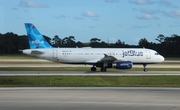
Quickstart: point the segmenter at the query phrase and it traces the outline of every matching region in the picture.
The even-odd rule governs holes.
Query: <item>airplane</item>
[[[93,48],[89,47],[75,48],[56,48],[51,46],[44,38],[34,25],[30,23],[25,23],[25,26],[28,38],[30,49],[25,49],[21,52],[24,54],[44,59],[55,62],[69,64],[85,64],[92,65],[91,69],[90,70],[94,72],[97,70],[96,67],[100,68],[101,72],[106,72],[107,68],[126,69],[131,69],[134,63],[135,64],[142,64],[144,68],[145,73],[148,69],[146,68],[147,64],[154,64],[159,63],[164,61],[164,57],[154,50],[150,49],[142,48]]]

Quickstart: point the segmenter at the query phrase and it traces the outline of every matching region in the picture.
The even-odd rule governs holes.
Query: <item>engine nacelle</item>
[[[131,61],[121,61],[119,62],[115,62],[113,65],[114,68],[119,69],[131,69],[133,64],[132,63]]]

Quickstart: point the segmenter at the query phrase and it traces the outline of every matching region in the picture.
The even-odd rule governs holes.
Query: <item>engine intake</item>
[[[132,63],[131,61],[121,61],[119,62],[115,62],[113,65],[114,68],[119,69],[131,69],[133,64]]]

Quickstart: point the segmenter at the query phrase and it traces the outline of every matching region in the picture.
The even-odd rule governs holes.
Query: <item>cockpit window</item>
[[[157,53],[155,53],[155,55],[160,55]]]

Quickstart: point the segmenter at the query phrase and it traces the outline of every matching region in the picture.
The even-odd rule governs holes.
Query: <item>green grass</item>
[[[88,67],[0,67],[0,71],[87,71],[88,70],[89,72],[90,68]]]
[[[180,60],[180,58],[178,57],[166,57],[165,60]]]
[[[180,76],[0,76],[0,87],[180,87]],[[40,67],[0,67],[0,71],[90,71],[90,67]],[[1,54],[0,59],[39,59],[37,58],[31,57],[23,55],[2,55]],[[180,71],[180,68],[148,68],[148,71]],[[126,71],[142,71],[143,67],[141,68],[133,68],[129,70],[124,70]],[[166,58],[169,60],[180,60],[180,58]],[[106,70],[109,71],[123,71],[123,70],[111,69]],[[96,70],[99,71],[99,70],[100,69]]]
[[[0,59],[40,59],[38,58],[25,55],[0,55]]]
[[[90,67],[0,67],[0,71],[90,71]],[[180,68],[148,68],[148,71],[180,71]],[[122,70],[111,68],[106,70],[109,71],[143,71],[143,67],[141,68],[134,68],[126,70]],[[100,71],[99,67],[98,69],[97,67],[97,71]]]
[[[147,66],[148,71],[180,71],[180,68],[148,68]],[[141,68],[133,68],[128,71],[143,71],[143,67]]]
[[[0,87],[180,87],[180,76],[10,76],[1,76],[0,79]]]

